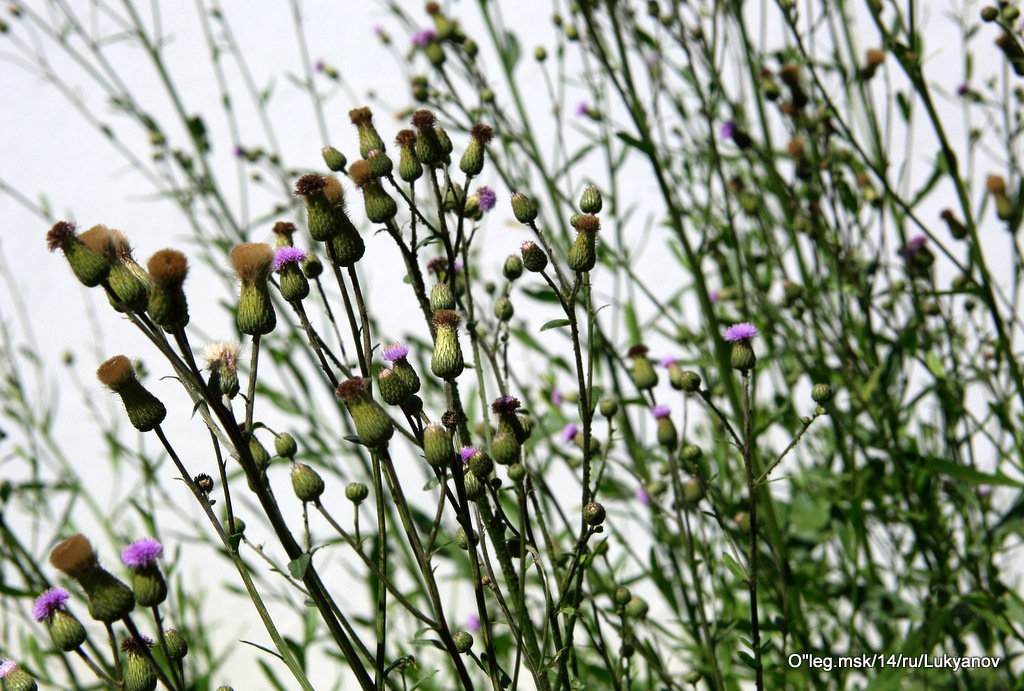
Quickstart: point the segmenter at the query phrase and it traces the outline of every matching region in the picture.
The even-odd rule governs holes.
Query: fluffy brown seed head
[[[97,559],[89,541],[82,534],[77,534],[61,542],[51,551],[49,559],[52,566],[72,577],[76,577],[89,571],[97,565]]]
[[[503,396],[492,402],[492,411],[498,416],[514,414],[521,404],[521,403],[517,398],[510,396]]]
[[[116,261],[117,257],[117,252],[113,233],[109,228],[101,224],[97,224],[77,236],[82,242],[98,253],[102,255],[110,261]]]
[[[111,229],[112,240],[116,251],[117,258],[121,260],[133,260],[132,249],[127,237],[121,230]]]
[[[372,110],[368,107],[359,107],[361,108],[356,108],[349,111],[349,116],[352,124],[357,125],[368,124],[372,122]]]
[[[428,15],[435,15],[440,11],[440,7],[438,3],[434,1],[426,2],[425,10]]]
[[[356,186],[361,188],[373,180],[373,175],[369,163],[364,160],[359,160],[354,162],[350,165],[349,172],[351,178]]]
[[[458,314],[451,310],[439,310],[433,313],[433,323],[439,327],[447,327],[454,328],[459,324],[460,318]]]
[[[436,121],[436,116],[432,111],[426,110],[418,110],[413,115],[411,121],[412,125],[419,130],[432,129]]]
[[[185,255],[174,249],[165,249],[157,252],[150,258],[147,267],[149,273],[155,284],[172,286],[181,284],[185,279],[187,272],[187,261]]]
[[[366,380],[360,377],[353,377],[339,384],[336,390],[336,396],[344,401],[350,401],[359,396],[366,390],[367,386]]]
[[[870,68],[875,68],[884,62],[885,57],[885,53],[883,50],[876,48],[866,50],[866,60],[865,58],[866,65]]]
[[[478,123],[473,126],[470,131],[470,134],[472,138],[480,143],[485,145],[489,143],[493,136],[493,129],[487,125]]]
[[[326,184],[323,190],[328,202],[333,205],[344,205],[344,190],[338,178],[334,176],[326,176]]]
[[[410,129],[403,129],[398,132],[395,140],[396,144],[402,147],[409,147],[415,145],[416,139],[416,132]]]
[[[62,221],[55,223],[47,233],[47,246],[50,251],[54,251],[60,247],[65,238],[75,235],[75,225]]]
[[[244,243],[233,248],[229,256],[230,262],[240,280],[247,283],[253,283],[266,279],[271,270],[274,256],[274,249],[266,243]]]
[[[294,192],[295,196],[307,196],[320,191],[327,185],[327,179],[323,176],[315,174],[308,174],[303,176],[296,181]]]
[[[987,176],[986,185],[987,190],[992,194],[998,196],[1004,196],[1006,193],[1006,185],[1005,178],[1000,175],[993,174]]]
[[[284,236],[290,239],[297,230],[295,224],[290,222],[279,221],[273,226],[272,231],[275,235]]]
[[[940,218],[945,221],[949,221],[955,218],[954,214],[952,210],[948,208],[942,210],[940,214]]]
[[[106,360],[98,369],[96,373],[100,382],[114,391],[118,391],[128,384],[135,380],[135,372],[131,361],[125,355],[117,355]]]
[[[600,228],[600,224],[599,220],[596,216],[589,214],[582,214],[577,218],[576,228],[579,232],[592,233],[598,232]]]
[[[649,350],[647,346],[643,344],[636,344],[630,348],[627,352],[627,356],[633,358],[642,357],[646,355]]]

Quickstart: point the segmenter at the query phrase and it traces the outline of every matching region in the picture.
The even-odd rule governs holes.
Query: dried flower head
[[[370,124],[372,121],[372,110],[368,107],[359,107],[349,111],[350,120],[352,124],[357,125]]]
[[[360,377],[353,377],[339,384],[336,389],[336,396],[344,401],[350,401],[358,397],[363,394],[367,387],[367,381]]]
[[[163,548],[160,542],[154,539],[148,538],[133,543],[124,549],[121,555],[122,562],[127,566],[134,569],[155,565],[157,560],[162,554]]]
[[[47,246],[50,251],[54,251],[60,247],[62,243],[67,237],[75,235],[75,224],[60,221],[53,225],[47,234]]]
[[[738,323],[727,328],[724,334],[724,339],[729,342],[748,341],[758,335],[758,331],[756,327],[749,323]]]
[[[473,125],[470,131],[470,136],[475,140],[484,145],[488,144],[493,139],[493,129],[487,125],[478,123],[478,124]]]
[[[139,637],[129,636],[122,640],[120,647],[122,652],[131,655],[144,655],[145,651],[153,647],[153,640],[144,635]]]
[[[185,255],[174,249],[164,249],[155,253],[149,260],[147,267],[152,280],[158,285],[173,287],[182,283],[187,275],[187,261]]]
[[[1003,176],[996,174],[989,174],[986,179],[986,187],[989,193],[998,196],[1004,196],[1006,193],[1006,182]]]
[[[229,260],[239,279],[245,283],[254,283],[265,280],[269,274],[275,257],[274,249],[266,243],[243,243],[233,248],[229,256]]]
[[[203,357],[210,369],[221,366],[224,366],[233,370],[237,368],[237,364],[240,348],[238,344],[231,342],[224,341],[207,344],[203,350]]]
[[[272,228],[272,231],[275,235],[282,236],[289,239],[298,231],[294,223],[282,221],[277,221]]]
[[[275,251],[272,266],[273,270],[277,271],[289,264],[293,264],[297,265],[302,263],[307,259],[307,254],[304,250],[290,246],[280,247]]]
[[[97,377],[103,384],[115,392],[120,390],[137,379],[134,368],[129,358],[123,355],[118,355],[108,359],[97,369]]]
[[[432,111],[426,110],[418,110],[412,115],[411,123],[414,127],[421,131],[429,128],[433,128],[436,122],[436,116]]]
[[[299,178],[296,182],[294,192],[295,196],[308,196],[321,191],[328,183],[328,179],[324,176],[313,174],[308,174]]]
[[[492,403],[492,411],[498,415],[513,415],[521,405],[520,400],[512,396],[501,396]]]
[[[64,611],[66,608],[66,603],[70,597],[68,592],[61,588],[52,588],[39,595],[34,602],[32,614],[34,619],[38,622],[42,622],[50,618],[57,611]]]
[[[383,359],[392,362],[406,358],[409,352],[408,345],[398,342],[395,343],[382,349],[382,355]]]
[[[433,323],[439,327],[454,328],[460,323],[460,317],[456,312],[449,310],[437,310],[433,316]]]
[[[627,352],[627,357],[633,358],[644,357],[647,353],[649,349],[646,345],[642,344],[636,344],[631,347]]]
[[[600,227],[600,221],[596,216],[589,214],[582,214],[577,218],[576,229],[582,233],[595,233],[599,231]]]
[[[87,538],[80,534],[76,534],[55,546],[49,557],[50,564],[59,570],[72,577],[85,573],[96,567],[98,563],[92,547]]]

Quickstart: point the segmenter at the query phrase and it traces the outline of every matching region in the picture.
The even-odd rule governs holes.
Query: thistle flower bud
[[[340,221],[335,211],[334,206],[328,198],[326,191],[329,185],[334,188],[334,184],[330,183],[330,178],[314,174],[303,175],[295,184],[294,194],[303,198],[307,208],[307,221],[311,238],[317,242],[325,242],[341,231]],[[332,190],[332,196],[340,186],[339,182],[337,188]]]
[[[660,445],[670,451],[674,450],[678,443],[678,436],[673,422],[671,418],[671,410],[666,406],[657,406],[652,411],[653,415],[657,421],[657,438]]]
[[[600,503],[594,502],[589,502],[583,509],[583,517],[585,522],[591,526],[598,526],[602,524],[606,517],[606,512],[604,508]]]
[[[150,280],[145,271],[133,258],[131,248],[126,236],[122,232],[110,229],[103,225],[96,225],[78,236],[82,243],[103,256],[109,264],[110,268],[107,278],[107,284],[113,294],[110,298],[111,304],[119,311],[129,310],[135,312],[143,312],[149,302]]]
[[[1007,221],[1011,220],[1015,216],[1016,210],[1016,205],[1006,195],[998,195],[996,198],[996,210],[997,216],[1000,220]]]
[[[346,156],[333,146],[327,146],[322,149],[322,158],[329,169],[333,172],[343,172],[347,162]]]
[[[354,183],[363,192],[365,213],[368,219],[374,223],[385,223],[393,219],[397,212],[397,204],[385,191],[378,178],[373,175],[370,165],[367,161],[360,160],[352,163],[350,167],[350,175]]]
[[[455,298],[448,283],[442,282],[434,285],[431,291],[430,298],[430,306],[432,311],[436,312],[444,310],[454,310],[456,306]]]
[[[352,418],[358,436],[361,443],[370,448],[377,448],[386,445],[395,430],[390,419],[378,403],[374,401],[366,390],[367,382],[358,376],[341,383],[337,388],[336,394],[345,404]]]
[[[479,479],[484,479],[489,476],[494,467],[494,462],[488,454],[481,450],[471,447],[464,447],[460,453],[463,464]]]
[[[596,263],[596,239],[600,224],[596,216],[588,214],[579,215],[576,225],[577,235],[568,255],[568,264],[571,269],[577,272],[584,272],[592,270]]]
[[[294,492],[299,499],[304,502],[317,502],[325,489],[325,483],[319,474],[311,467],[302,463],[294,463],[291,469],[290,476]]]
[[[1012,34],[1005,32],[996,39],[995,43],[1004,54],[1009,61],[1015,73],[1019,76],[1024,76],[1024,49]]]
[[[508,281],[513,281],[519,278],[522,274],[524,266],[524,262],[519,256],[513,255],[509,255],[506,260],[503,269],[503,274]]]
[[[613,598],[614,602],[618,605],[623,606],[627,604],[631,600],[632,596],[631,592],[628,587],[620,586],[614,591]]]
[[[271,457],[269,453],[259,440],[254,433],[249,433],[249,445],[250,453],[253,459],[255,467],[262,473],[269,467],[271,461]],[[240,429],[244,432],[243,425],[239,425]]]
[[[424,454],[428,464],[436,468],[450,467],[455,459],[455,455],[450,434],[446,428],[439,424],[429,424],[424,428],[423,433]]]
[[[284,458],[293,458],[297,452],[297,445],[296,441],[292,435],[287,433],[282,433],[275,436],[275,451],[278,456]]]
[[[393,170],[393,164],[390,158],[382,151],[378,149],[374,149],[369,152],[366,159],[370,166],[371,171],[374,176],[386,178],[390,176]]]
[[[467,498],[471,501],[474,501],[480,498],[484,493],[484,487],[477,475],[473,473],[469,472],[464,474],[464,486]]]
[[[66,610],[66,603],[69,598],[68,592],[60,588],[53,588],[43,593],[35,600],[33,608],[33,618],[39,622],[45,622],[55,644],[60,650],[67,652],[77,649],[84,641],[86,637],[86,632],[80,621]]]
[[[37,691],[38,687],[36,681],[27,673],[11,660],[3,660],[0,664],[0,680],[2,680],[3,686],[7,691]]]
[[[612,418],[617,414],[619,406],[615,400],[611,399],[605,399],[601,401],[599,408],[601,415],[607,418]]]
[[[518,461],[520,457],[520,443],[516,440],[515,435],[508,431],[498,431],[492,439],[491,448],[491,454],[495,462],[502,465],[510,465]]]
[[[204,494],[208,495],[214,489],[214,483],[212,478],[208,474],[200,473],[193,478],[193,481],[199,491]]]
[[[229,256],[232,266],[241,282],[241,286],[236,318],[237,326],[242,333],[253,335],[263,335],[271,332],[276,325],[276,316],[267,283],[275,258],[274,249],[264,243],[244,243],[233,248]]]
[[[436,122],[436,116],[430,110],[418,110],[413,114],[411,122],[418,132],[414,148],[417,159],[428,166],[434,167],[442,161],[445,153],[434,126]]]
[[[474,640],[472,635],[465,631],[458,631],[453,635],[453,640],[457,651],[464,654],[469,652],[473,646]]]
[[[691,444],[683,447],[681,454],[682,461],[693,464],[699,461],[702,456],[702,450],[700,446]]]
[[[813,386],[812,391],[812,399],[820,405],[825,405],[831,401],[834,395],[834,393],[830,385],[826,383],[818,383]]]
[[[393,369],[383,368],[378,371],[377,379],[382,400],[389,405],[401,405],[408,397],[404,383]]]
[[[636,344],[628,350],[627,356],[633,359],[632,377],[635,385],[641,390],[652,389],[658,384],[658,376],[651,362],[647,357],[648,347],[642,344]]]
[[[86,287],[93,287],[100,284],[107,276],[110,270],[110,263],[101,253],[90,247],[75,235],[75,225],[61,221],[53,225],[47,234],[47,246],[51,252],[60,247],[76,276]]]
[[[751,524],[750,519],[750,515],[744,511],[740,511],[734,517],[734,521],[739,530],[744,533],[749,533]]]
[[[386,150],[384,143],[374,126],[372,122],[372,111],[367,107],[361,107],[349,111],[349,116],[352,123],[357,127],[359,142],[360,155],[364,158],[368,156],[371,150],[377,149],[383,152]]]
[[[751,339],[758,335],[757,328],[748,323],[740,323],[732,326],[727,329],[724,335],[725,340],[733,343],[731,358],[731,363],[734,369],[746,372],[753,368],[756,362],[756,357],[750,343]]]
[[[679,389],[689,393],[693,393],[699,391],[702,381],[700,376],[695,372],[687,370],[687,371],[682,372],[679,378]]]
[[[400,178],[407,182],[411,183],[418,179],[423,173],[422,165],[417,158],[414,150],[417,138],[416,133],[410,129],[404,129],[399,131],[395,141],[399,148],[399,162],[398,169]]]
[[[209,384],[211,389],[232,399],[240,390],[237,372],[237,365],[239,349],[237,344],[226,342],[208,344],[204,349],[203,356],[211,373]]]
[[[186,641],[179,631],[172,628],[164,630],[164,639],[166,643],[168,656],[172,662],[176,662],[180,661],[186,657],[188,652],[188,646]]]
[[[294,223],[282,221],[278,221],[274,225],[271,230],[276,238],[276,248],[293,246],[293,236],[298,231]]]
[[[133,570],[132,586],[136,604],[142,607],[151,607],[159,605],[167,598],[167,586],[157,561],[162,553],[162,545],[155,539],[144,539],[129,545],[122,553],[121,557],[124,564]]]
[[[642,619],[647,616],[649,609],[648,603],[643,599],[638,596],[633,596],[625,606],[626,614],[635,619]]]
[[[508,467],[508,476],[510,480],[518,485],[525,480],[527,473],[526,467],[521,463],[515,463]]]
[[[166,410],[162,403],[137,380],[134,368],[130,360],[125,355],[117,355],[104,362],[97,371],[97,376],[102,383],[120,396],[132,425],[141,432],[151,431],[163,421],[166,415]]]
[[[494,315],[499,321],[508,322],[514,315],[514,308],[510,299],[503,296],[496,301],[494,308]]]
[[[368,489],[365,484],[358,482],[351,482],[346,487],[345,494],[347,499],[357,506],[367,499],[368,495]]]
[[[510,200],[514,215],[519,222],[523,224],[529,224],[535,221],[538,214],[538,210],[536,205],[532,199],[523,193],[517,192],[511,196]]]
[[[942,211],[940,216],[947,224],[951,235],[956,239],[964,239],[968,234],[967,228],[957,219],[952,210],[947,208]]]
[[[77,581],[87,595],[88,601],[88,611],[93,619],[106,623],[112,623],[123,618],[134,608],[135,602],[131,589],[100,566],[90,543],[84,536],[78,534],[61,542],[52,550],[49,558],[51,565]]]
[[[686,502],[690,504],[695,504],[703,498],[705,491],[704,487],[700,480],[695,477],[691,477],[683,484],[683,497]]]
[[[182,286],[187,273],[187,262],[185,256],[176,250],[164,249],[156,253],[150,258],[147,267],[152,283],[147,310],[153,322],[168,331],[184,327],[189,320],[186,298]]]
[[[595,186],[592,185],[585,188],[580,201],[580,210],[585,214],[596,214],[601,211],[603,204],[602,195]]]
[[[466,534],[465,530],[461,527],[459,527],[456,532],[455,542],[460,549],[467,551],[470,545],[471,539],[474,546],[478,541],[475,531],[471,531],[471,537]]]
[[[152,643],[147,637],[140,638],[130,637],[122,641],[121,650],[127,654],[123,668],[123,685],[124,691],[153,691],[156,687],[158,678],[156,672],[144,655],[143,649],[147,650],[152,647]]]
[[[308,296],[310,289],[309,284],[300,267],[306,258],[306,253],[302,250],[288,245],[277,249],[274,256],[273,267],[279,274],[279,288],[282,296],[287,302],[300,301]]]
[[[482,171],[485,159],[486,147],[493,137],[493,131],[489,126],[482,124],[475,124],[470,131],[471,140],[460,161],[460,169],[468,175],[478,176]]]
[[[321,275],[323,271],[323,264],[313,253],[307,253],[307,258],[303,265],[303,274],[309,279],[315,279]]]
[[[458,315],[450,310],[439,310],[434,313],[433,320],[436,327],[436,333],[433,353],[431,363],[431,369],[435,376],[452,381],[459,376],[464,369],[464,360],[458,339],[457,328],[459,321]]]
[[[999,12],[998,8],[991,6],[983,7],[980,13],[981,19],[986,22],[991,22],[996,20],[999,16]]]

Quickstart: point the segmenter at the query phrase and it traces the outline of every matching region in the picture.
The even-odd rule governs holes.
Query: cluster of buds
[[[308,226],[311,238],[316,242],[325,243],[328,255],[333,263],[339,266],[351,266],[361,259],[365,250],[364,242],[348,215],[342,186],[338,179],[332,176],[310,174],[301,177],[296,183],[294,191],[295,195],[303,198],[306,204]]]

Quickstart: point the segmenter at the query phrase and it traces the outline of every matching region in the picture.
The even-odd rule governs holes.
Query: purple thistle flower
[[[737,127],[737,122],[731,118],[723,124],[720,130],[720,139],[731,139],[735,134]]]
[[[297,264],[305,261],[307,257],[307,253],[303,250],[292,246],[283,246],[276,249],[272,266],[273,270],[281,270],[286,264]]]
[[[576,107],[574,113],[576,117],[581,117],[587,114],[588,109],[589,111],[589,106],[586,101],[581,101]]]
[[[729,342],[748,341],[758,335],[758,331],[756,327],[749,323],[741,323],[733,325],[726,329],[724,335],[724,339]]]
[[[473,455],[479,451],[476,447],[466,446],[468,447],[463,447],[460,451],[460,456],[463,464],[466,464]]]
[[[437,36],[437,32],[432,29],[427,29],[422,31],[414,33],[410,37],[410,42],[417,47],[427,47]]]
[[[68,592],[61,588],[51,588],[37,597],[34,603],[32,613],[34,618],[37,622],[41,622],[51,617],[56,610],[65,610],[65,604],[69,598]]]
[[[671,356],[666,356],[668,357],[663,358],[660,363],[662,367],[667,369],[672,366],[677,364],[677,359]]]
[[[563,441],[568,442],[572,441],[575,437],[579,431],[577,424],[569,423],[564,429],[561,436]]]
[[[713,305],[717,303],[719,296],[718,292],[714,290],[708,290],[708,298],[709,302]]]
[[[447,268],[447,257],[439,256],[428,261],[427,268],[428,273],[436,274],[439,273]]]
[[[911,239],[903,249],[899,253],[902,258],[906,261],[910,261],[915,253],[924,247],[927,243],[927,237],[919,234]]]
[[[0,665],[0,679],[7,678],[11,673],[17,669],[17,665],[13,660],[5,659]]]
[[[244,148],[241,144],[236,144],[233,150],[233,153],[236,158],[241,158],[245,156],[246,152]]]
[[[644,505],[650,505],[650,497],[644,488],[640,487],[635,491],[635,496],[638,501]]]
[[[477,189],[478,197],[478,206],[481,211],[487,212],[494,208],[496,201],[496,194],[493,189],[483,186]]]
[[[408,354],[409,350],[407,345],[399,342],[397,342],[389,346],[386,346],[382,351],[382,355],[383,359],[392,362],[406,358]]]
[[[129,567],[135,569],[154,565],[157,559],[161,556],[163,549],[159,541],[149,538],[135,542],[123,550],[121,557],[124,564]]]
[[[962,97],[966,95],[970,92],[970,87],[968,82],[964,81],[957,87],[956,92],[958,96]]]
[[[665,405],[658,405],[652,409],[652,413],[655,419],[660,419],[665,418],[670,416],[671,412],[669,406]]]
[[[314,70],[317,72],[323,72],[325,67],[325,63],[322,59],[318,59],[314,65]]]
[[[454,271],[457,273],[461,271],[462,269],[462,264],[460,261],[456,261],[454,265]]]
[[[384,34],[384,30],[382,26],[380,25],[375,25],[373,28],[373,32],[376,36],[380,37]]]
[[[551,394],[551,400],[552,404],[556,406],[560,406],[564,400],[562,394],[560,390],[554,387]]]
[[[479,617],[475,614],[471,614],[467,616],[466,623],[466,629],[470,632],[475,633],[479,632],[481,627],[481,623]]]

